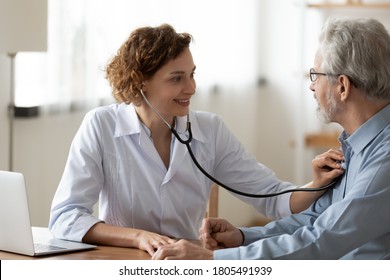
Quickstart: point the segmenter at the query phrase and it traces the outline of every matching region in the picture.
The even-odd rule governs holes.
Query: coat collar
[[[114,137],[118,137],[135,134],[139,134],[143,132],[142,124],[136,112],[135,108],[133,104],[128,104],[122,103],[117,106],[117,118],[115,126],[115,132]],[[204,142],[206,138],[199,126],[196,115],[192,110],[190,112],[189,120],[190,118],[193,137],[196,141]],[[181,137],[182,135],[184,140],[188,138],[188,132],[186,132],[187,126],[187,115],[182,117],[177,117],[177,120],[175,128]]]

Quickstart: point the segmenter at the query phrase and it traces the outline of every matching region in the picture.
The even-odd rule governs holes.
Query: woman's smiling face
[[[163,117],[169,119],[175,116],[186,116],[189,112],[190,98],[195,94],[196,84],[194,77],[194,72],[196,67],[193,61],[192,55],[188,47],[177,57],[177,58],[169,61],[163,66],[149,79],[145,81],[143,89],[146,96],[149,101]]]

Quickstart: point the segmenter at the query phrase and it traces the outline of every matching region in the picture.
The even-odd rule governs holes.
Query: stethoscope
[[[188,136],[186,140],[182,139],[176,129],[170,125],[152,105],[148,100],[144,94],[142,89],[140,89],[141,94],[144,100],[147,104],[159,117],[171,131],[175,137],[178,141],[186,146],[191,158],[193,162],[196,166],[205,176],[218,185],[231,192],[239,195],[248,197],[257,198],[264,198],[277,196],[288,193],[297,192],[314,192],[326,190],[333,186],[338,180],[335,180],[328,184],[322,187],[318,188],[299,188],[289,189],[282,191],[274,193],[268,194],[254,194],[242,192],[229,187],[218,180],[212,176],[206,171],[203,168],[198,162],[192,151],[190,144],[193,138],[192,133],[191,127],[191,123],[189,120],[189,115],[187,115],[187,123],[186,132],[188,132]]]

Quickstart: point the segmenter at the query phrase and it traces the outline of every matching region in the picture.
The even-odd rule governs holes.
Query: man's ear
[[[344,101],[349,97],[352,85],[352,84],[348,76],[344,75],[339,75],[337,83],[338,83],[337,88],[338,92],[340,96],[340,100],[343,101]]]

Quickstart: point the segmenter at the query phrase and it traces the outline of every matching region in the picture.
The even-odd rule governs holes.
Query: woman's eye
[[[175,82],[179,82],[181,79],[181,77],[179,76],[175,76],[177,77],[173,77],[172,80]]]

